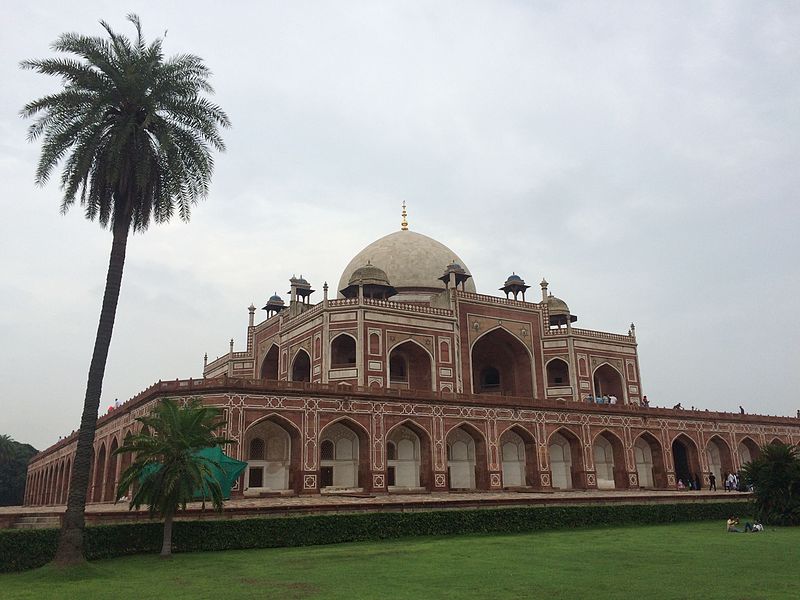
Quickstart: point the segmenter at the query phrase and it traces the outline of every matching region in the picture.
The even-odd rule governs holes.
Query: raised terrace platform
[[[749,501],[751,493],[715,491],[631,490],[619,491],[575,491],[544,492],[510,491],[498,492],[390,494],[354,494],[275,497],[263,498],[236,498],[226,501],[222,515],[209,510],[203,511],[200,503],[190,503],[186,512],[179,515],[178,519],[235,519],[271,516],[295,516],[309,514],[336,513],[414,511],[532,506],[605,504],[660,504],[682,502],[708,502]],[[59,525],[66,506],[16,506],[12,507],[0,507],[0,528],[18,528],[55,527]],[[86,522],[91,525],[150,520],[146,510],[129,511],[126,503],[95,503],[86,507]]]

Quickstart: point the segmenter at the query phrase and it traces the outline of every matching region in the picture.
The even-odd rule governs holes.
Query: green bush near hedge
[[[753,510],[749,502],[730,501],[710,503],[522,507],[461,510],[438,510],[422,512],[380,512],[224,520],[175,521],[173,533],[173,552],[184,552],[316,545],[417,536],[434,536],[481,533],[510,533],[552,529],[617,525],[653,524],[724,519],[733,514],[741,514]],[[159,552],[162,540],[162,522],[152,522],[87,527],[84,553],[89,560],[135,554]],[[58,529],[0,531],[0,572],[20,571],[45,565],[53,558],[58,540]]]

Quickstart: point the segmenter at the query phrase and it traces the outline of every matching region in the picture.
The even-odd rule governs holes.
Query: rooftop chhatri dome
[[[384,285],[390,285],[388,277],[383,270],[373,265],[368,261],[366,265],[358,268],[355,270],[349,280],[348,285],[358,285],[359,283],[363,285],[369,284]]]

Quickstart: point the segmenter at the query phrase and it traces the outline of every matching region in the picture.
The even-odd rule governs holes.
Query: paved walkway
[[[226,502],[223,516],[234,517],[320,513],[330,512],[393,511],[564,504],[656,503],[739,500],[747,499],[751,494],[727,492],[655,490],[577,491],[546,492],[465,492],[401,494],[318,495],[254,498],[235,498]],[[87,521],[107,522],[148,518],[145,510],[129,512],[127,503],[99,503],[86,506]],[[64,505],[57,506],[13,507],[0,507],[0,517],[10,518],[27,515],[60,515],[66,510]],[[189,516],[195,516],[202,511],[201,503],[192,503],[187,506]],[[219,516],[206,510],[204,516]]]

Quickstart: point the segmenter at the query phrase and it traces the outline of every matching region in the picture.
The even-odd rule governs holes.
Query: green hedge
[[[315,545],[417,536],[487,533],[514,533],[548,529],[637,524],[654,524],[721,519],[751,511],[750,502],[729,501],[710,503],[560,506],[499,508],[463,510],[437,510],[421,512],[377,512],[249,519],[176,521],[173,531],[173,552],[183,552]],[[163,530],[161,522],[151,522],[87,527],[84,552],[89,560],[143,553],[154,553],[160,550]],[[19,571],[44,565],[52,559],[57,543],[58,529],[0,531],[0,572]]]

